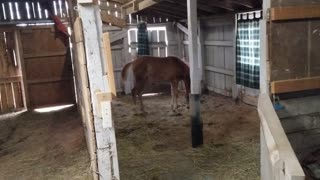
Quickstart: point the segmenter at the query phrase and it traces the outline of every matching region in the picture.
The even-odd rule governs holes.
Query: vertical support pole
[[[80,3],[78,4],[79,10],[79,14],[82,20],[84,41],[86,54],[88,75],[91,98],[94,125],[97,148],[98,172],[100,180],[120,179],[119,174],[119,170],[116,146],[115,132],[113,127],[111,107],[111,98],[107,95],[111,92],[109,83],[104,78],[103,64],[104,60],[102,36],[102,24],[99,6],[95,0],[94,3],[84,5]]]
[[[269,62],[269,50],[267,29],[268,23],[268,19],[269,13],[268,15],[268,10],[270,7],[270,2],[269,0],[265,0],[263,3],[263,8],[262,15],[263,19],[261,19],[259,25],[260,23],[260,93],[270,94],[269,87],[270,78],[269,67],[270,69]]]
[[[206,87],[205,84],[205,78],[204,57],[204,47],[203,38],[203,34],[201,26],[201,22],[202,21],[198,20],[198,27],[197,25],[198,34],[197,38],[198,44],[198,58],[200,71],[201,85],[201,92]]]
[[[29,99],[28,88],[26,74],[25,64],[25,60],[23,54],[23,49],[21,39],[21,33],[19,29],[18,29],[14,31],[15,49],[17,51],[16,53],[18,61],[18,65],[21,72],[20,71],[22,78],[21,83],[21,87],[23,95],[23,100],[24,108],[27,109],[28,109],[30,105],[29,102],[30,102]]]
[[[190,70],[191,84],[191,95],[190,100],[192,131],[192,147],[194,148],[199,146],[203,144],[203,140],[202,121],[200,115],[200,102],[201,80],[201,64],[198,58],[198,54],[197,31],[198,27],[197,20],[197,0],[187,0],[188,16],[188,33],[189,47],[188,45],[189,51]]]

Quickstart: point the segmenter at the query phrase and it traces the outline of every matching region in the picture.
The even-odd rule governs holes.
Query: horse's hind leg
[[[136,104],[136,88],[134,87],[131,91],[132,99],[135,106]]]
[[[138,98],[139,100],[141,113],[145,113],[143,104],[142,99],[142,95],[144,87],[144,82],[142,81],[137,81],[136,86],[136,93],[138,96]]]
[[[171,104],[172,111],[175,111],[177,109],[178,105],[177,106],[178,91],[178,82],[177,80],[173,80],[172,82],[171,80],[171,90],[172,102],[172,106]]]

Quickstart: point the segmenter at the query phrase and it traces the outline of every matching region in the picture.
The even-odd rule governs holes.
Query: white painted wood
[[[188,28],[181,24],[182,23],[177,23],[176,25],[179,30],[180,30],[187,35],[188,35]]]
[[[269,87],[270,79],[269,66],[268,47],[267,26],[267,20],[265,15],[264,14],[264,18],[260,20],[260,92],[263,93],[270,94],[270,85]]]
[[[217,73],[226,75],[230,76],[234,76],[234,71],[230,70],[227,70],[223,68],[209,66],[205,66],[205,69],[209,71]]]
[[[111,108],[100,102],[95,93],[102,92],[111,92],[109,87],[108,82],[103,76],[103,64],[104,60],[102,38],[102,23],[100,15],[100,11],[99,6],[94,4],[84,6],[78,3],[79,13],[82,20],[84,38],[86,54],[88,75],[89,79],[90,90],[92,106],[93,110],[93,116],[95,129],[97,148],[97,153],[99,176],[100,180],[120,179],[119,175],[118,160],[117,158],[115,134],[113,128],[103,128],[103,117],[98,113],[101,112],[101,107],[105,110],[102,112],[107,112],[111,115]],[[112,119],[104,119],[107,121],[112,124]]]
[[[119,40],[125,38],[123,37],[127,36],[127,31],[125,30],[123,30],[111,36],[110,41],[110,43],[112,43]]]
[[[198,58],[200,70],[201,84],[201,92],[204,87],[205,78],[204,73],[204,51],[203,34],[201,25],[201,21],[199,19],[198,21],[198,29],[197,27],[198,34],[197,38],[198,48]]]
[[[228,17],[227,17],[213,19],[209,19],[203,22],[204,29],[203,36],[205,41],[204,42],[205,73],[206,73],[205,77],[207,77],[206,82],[208,89],[220,94],[229,96],[232,95],[233,90],[233,86],[235,86],[235,81],[233,80],[234,74],[234,63],[235,65],[234,46],[233,44],[234,40],[234,27],[233,21]]]
[[[258,110],[261,123],[261,132],[263,139],[262,138],[261,151],[262,151],[261,156],[262,161],[261,168],[261,180],[276,180],[280,179],[291,180],[305,180],[305,175],[283,129],[280,121],[274,109],[269,96],[266,94],[261,94],[259,98],[258,105]]]
[[[205,41],[204,44],[210,46],[220,46],[233,47],[233,41],[219,41],[215,40],[217,41]]]
[[[197,18],[197,1],[195,0],[187,0],[188,16],[188,29],[189,49],[189,59],[190,63],[191,89],[191,94],[200,94],[201,90],[201,64],[199,59],[198,58],[198,53],[197,32],[198,27]]]
[[[126,16],[127,15],[128,15],[138,11],[140,11],[157,3],[157,1],[151,0],[133,0],[123,5],[122,8]]]

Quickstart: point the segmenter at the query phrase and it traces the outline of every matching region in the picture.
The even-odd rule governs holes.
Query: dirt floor
[[[120,175],[122,180],[243,180],[256,180],[260,179],[259,174],[260,163],[259,156],[259,120],[256,108],[240,103],[235,103],[232,99],[217,95],[203,95],[201,101],[202,105],[201,107],[204,130],[204,146],[196,149],[191,148],[191,135],[190,118],[187,107],[180,107],[181,116],[170,116],[170,96],[166,95],[153,97],[144,97],[144,103],[148,114],[144,116],[139,116],[135,115],[135,110],[130,97],[126,96],[119,97],[113,104],[113,117],[116,129],[118,154],[120,167]],[[179,99],[181,104],[183,99]]]
[[[91,178],[89,167],[89,156],[86,148],[85,139],[83,134],[82,123],[75,108],[69,108],[63,111],[46,113],[26,112],[11,116],[4,116],[0,117],[0,179],[3,180],[86,180]]]

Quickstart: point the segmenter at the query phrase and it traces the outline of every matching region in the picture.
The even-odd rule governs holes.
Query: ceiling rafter
[[[246,0],[227,0],[228,2],[239,5],[249,8],[254,8],[255,6],[256,5],[252,2],[254,1]]]

